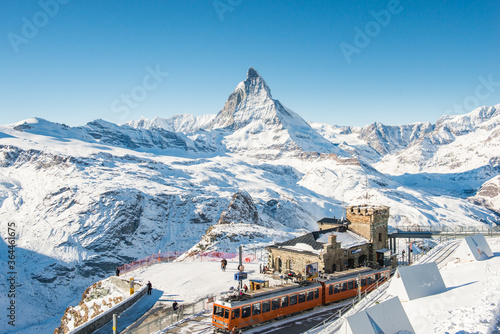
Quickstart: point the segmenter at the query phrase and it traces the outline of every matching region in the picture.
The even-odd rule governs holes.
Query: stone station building
[[[318,222],[320,230],[306,234],[297,238],[293,239],[267,247],[269,257],[268,266],[282,273],[294,272],[305,275],[305,265],[317,262],[319,271],[326,273],[331,273],[365,265],[370,262],[376,262],[382,265],[387,265],[391,255],[387,248],[388,238],[388,228],[389,208],[385,206],[358,205],[346,207],[346,219],[324,218]]]

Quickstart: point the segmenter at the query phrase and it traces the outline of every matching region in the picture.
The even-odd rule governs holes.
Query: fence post
[[[117,314],[113,314],[113,334],[117,334],[118,333],[117,328]]]

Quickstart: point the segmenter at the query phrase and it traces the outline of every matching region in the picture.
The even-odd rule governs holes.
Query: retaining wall
[[[145,286],[128,298],[113,307],[112,308],[90,320],[69,332],[68,334],[90,334],[92,333],[106,324],[111,320],[112,322],[113,314],[120,314],[131,306],[146,294],[147,290],[147,286]]]

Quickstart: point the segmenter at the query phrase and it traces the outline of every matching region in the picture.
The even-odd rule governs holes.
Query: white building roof
[[[320,236],[317,240],[317,242],[328,243],[328,236],[333,234],[337,236],[336,241],[341,244],[341,249],[348,249],[354,247],[363,245],[369,243],[369,240],[351,231],[348,230],[344,232],[333,232]]]

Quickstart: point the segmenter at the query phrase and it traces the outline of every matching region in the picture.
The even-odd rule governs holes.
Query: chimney
[[[328,244],[331,245],[335,246],[336,244],[336,240],[337,236],[334,234],[330,234],[332,235],[328,235]]]

